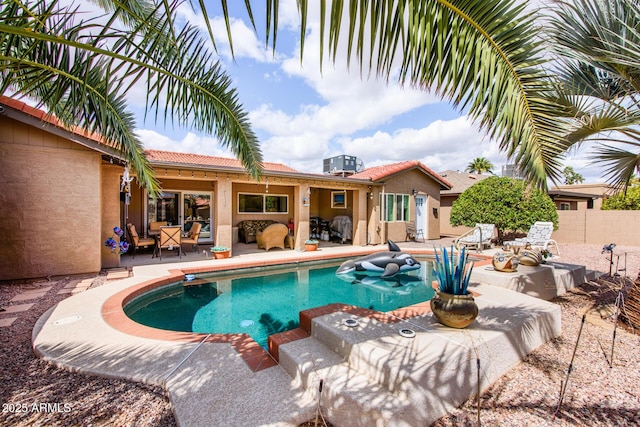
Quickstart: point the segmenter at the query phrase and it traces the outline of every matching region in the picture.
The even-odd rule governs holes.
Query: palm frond
[[[147,81],[147,108],[158,120],[160,112],[166,121],[215,135],[223,146],[229,147],[256,180],[262,172],[262,158],[257,139],[227,75],[223,72],[195,28],[188,24],[176,29],[173,12],[181,1],[164,2],[157,4],[150,2],[99,2],[113,15],[105,24],[96,18],[83,20],[77,10],[56,1],[17,2],[2,0],[0,4],[0,68],[2,93],[8,90],[33,97],[68,126],[79,126],[102,135],[121,149],[125,159],[135,167],[139,177],[151,192],[157,191],[157,186],[152,169],[145,159],[140,142],[133,135],[135,121],[127,111],[123,96],[138,81]]]
[[[348,61],[356,60],[362,68],[367,65],[381,78],[387,79],[397,72],[401,83],[436,92],[463,111],[467,110],[476,123],[500,144],[501,149],[518,162],[532,183],[545,188],[547,178],[559,179],[562,165],[558,158],[561,154],[553,143],[560,138],[558,123],[552,118],[559,107],[543,94],[551,90],[550,80],[542,68],[544,60],[541,54],[542,43],[536,39],[535,15],[525,13],[523,4],[516,4],[510,0],[473,1],[469,0],[439,1],[400,0],[395,2],[383,1],[378,2],[354,1],[349,2],[335,1],[331,3],[331,10],[327,12],[325,1],[320,1],[321,37],[321,58],[326,44],[334,59],[343,22],[348,29],[346,36]],[[302,21],[306,22],[307,1],[299,0]]]

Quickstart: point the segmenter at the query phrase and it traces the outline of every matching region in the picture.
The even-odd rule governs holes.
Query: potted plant
[[[478,314],[478,308],[472,295],[467,289],[473,267],[473,262],[468,260],[468,251],[463,247],[457,254],[452,246],[449,251],[445,248],[435,251],[434,273],[436,277],[437,285],[436,294],[430,302],[431,309],[438,321],[444,325],[456,328],[465,328],[473,322]]]
[[[215,246],[210,248],[214,258],[217,259],[228,258],[230,255],[230,250],[228,247],[220,246]]]
[[[318,247],[319,241],[314,239],[309,239],[305,241],[305,251],[316,251]]]

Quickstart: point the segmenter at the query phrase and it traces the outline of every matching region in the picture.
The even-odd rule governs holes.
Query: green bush
[[[604,210],[640,210],[640,186],[636,180],[631,186],[627,188],[626,194],[622,192],[617,193],[604,199],[601,209]]]
[[[552,221],[556,230],[558,225],[558,216],[556,206],[552,200],[545,192],[528,186],[526,181],[503,177],[491,177],[481,181],[464,191],[452,205],[450,221],[453,226],[463,225],[471,227],[478,223],[491,223],[495,225],[501,238],[505,231],[518,231],[526,233],[536,221]]]

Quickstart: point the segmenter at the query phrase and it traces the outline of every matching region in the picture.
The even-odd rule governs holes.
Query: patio
[[[39,320],[34,329],[34,349],[41,357],[76,371],[161,385],[168,390],[176,418],[181,425],[215,424],[220,425],[294,425],[311,417],[316,406],[319,379],[325,383],[322,404],[331,419],[348,420],[347,425],[371,425],[384,419],[384,425],[412,425],[429,423],[466,400],[478,387],[485,388],[533,349],[560,333],[560,311],[557,306],[529,296],[492,286],[478,284],[473,290],[481,294],[477,299],[481,315],[472,326],[462,331],[448,329],[436,323],[429,313],[407,318],[358,316],[362,327],[353,329],[342,326],[341,321],[355,314],[343,311],[327,313],[313,319],[309,337],[279,345],[279,365],[250,345],[206,336],[170,340],[136,336],[136,332],[110,326],[105,319],[105,303],[117,293],[155,278],[175,275],[178,268],[184,271],[215,266],[234,268],[286,260],[285,254],[296,260],[356,255],[385,249],[381,247],[356,247],[337,245],[327,246],[316,252],[280,251],[245,253],[234,247],[234,258],[222,260],[196,259],[192,252],[180,262],[170,255],[161,263],[133,266],[133,276],[71,297],[51,309]],[[412,243],[400,244],[404,250],[414,252],[432,248],[433,243]],[[479,354],[483,362],[480,385],[475,380],[475,358]],[[410,340],[398,335],[398,330],[407,327],[417,331],[416,337]],[[136,255],[135,262],[153,261],[142,256]]]

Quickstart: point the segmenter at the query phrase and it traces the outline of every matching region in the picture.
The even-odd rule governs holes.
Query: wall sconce
[[[418,192],[418,190],[414,189],[412,189],[412,194],[415,198],[417,196]]]
[[[267,194],[269,191],[269,179],[267,176],[266,180],[266,184],[265,191]]]
[[[438,218],[438,208],[434,207],[433,209],[432,207],[432,211],[435,218]]]
[[[374,201],[372,200],[374,200],[374,196],[373,192],[370,192],[369,195],[370,200]]]

